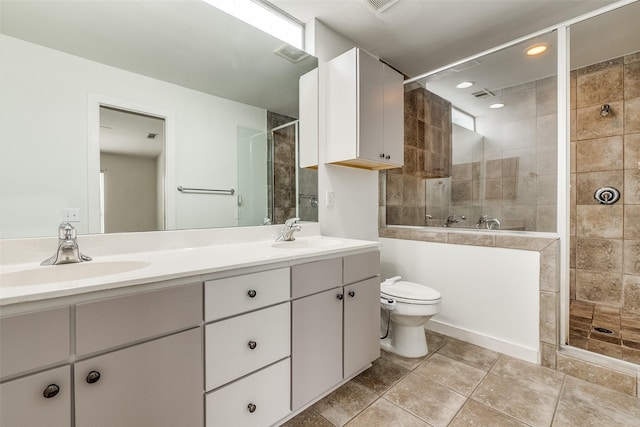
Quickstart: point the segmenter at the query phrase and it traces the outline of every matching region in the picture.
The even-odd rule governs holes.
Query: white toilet
[[[381,348],[401,356],[411,358],[425,356],[428,352],[424,328],[424,324],[434,315],[440,311],[441,294],[437,291],[424,285],[400,280],[401,276],[396,276],[381,282],[381,305],[390,316],[390,326],[388,316],[382,316],[383,327],[387,330],[387,336],[381,339]]]

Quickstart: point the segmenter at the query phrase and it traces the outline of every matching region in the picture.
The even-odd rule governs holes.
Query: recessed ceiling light
[[[549,46],[547,44],[543,43],[544,44],[538,44],[531,46],[526,50],[526,54],[529,56],[535,56],[539,55],[543,53],[547,50]]]
[[[497,109],[502,108],[506,105],[502,103],[500,103],[490,104],[489,108],[493,109]]]
[[[464,88],[468,88],[474,85],[474,82],[469,81],[465,81],[463,82],[462,82],[457,85],[456,84],[456,88],[462,89]]]

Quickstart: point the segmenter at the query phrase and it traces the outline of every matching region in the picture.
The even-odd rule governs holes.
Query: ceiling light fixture
[[[460,83],[455,87],[461,89],[468,88],[474,85],[474,82],[469,81],[465,81]]]
[[[211,5],[287,43],[299,49],[303,49],[303,25],[286,16],[273,8],[258,1],[246,0],[203,0]]]
[[[490,105],[489,108],[494,109],[499,109],[504,107],[506,105],[503,103],[495,103]]]
[[[545,43],[541,43],[543,44],[538,44],[531,46],[526,50],[526,54],[529,56],[536,56],[546,52],[549,46]]]

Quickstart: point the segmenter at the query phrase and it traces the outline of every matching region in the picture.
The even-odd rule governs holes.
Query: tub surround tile
[[[446,357],[439,354],[435,354],[415,369],[414,373],[421,375],[427,380],[440,384],[458,393],[468,397],[475,389],[486,374],[486,372]]]
[[[624,113],[624,127],[625,133],[635,133],[640,132],[640,97],[625,100]]]
[[[624,208],[624,239],[640,239],[640,205],[625,205]]]
[[[449,425],[449,427],[464,427],[468,426],[489,427],[525,427],[525,424],[507,415],[487,406],[473,400],[468,400],[467,402]]]
[[[479,246],[495,247],[495,236],[486,234],[471,234],[458,233],[454,234],[449,234],[447,243]]]
[[[531,426],[550,426],[556,404],[556,398],[540,393],[522,381],[495,375],[489,373],[473,394],[471,398],[476,401],[508,415]]]
[[[496,235],[496,246],[498,247],[512,249],[520,249],[524,250],[541,251],[558,240],[557,239],[539,238],[534,238],[511,236]]]
[[[342,426],[376,400],[378,396],[373,392],[367,388],[353,381],[345,384],[312,406],[313,409],[335,426]]]
[[[610,239],[619,239],[623,238],[624,226],[623,220],[625,211],[622,205],[579,205],[576,207],[577,215],[576,234],[580,237],[588,237]],[[631,225],[629,229],[631,233]]]
[[[635,62],[625,62],[624,69],[624,98],[627,99],[633,98],[640,97],[640,60]]]
[[[582,270],[576,270],[576,296],[579,300],[595,302],[606,304],[618,307],[622,306],[622,274],[618,273],[594,272]]]
[[[636,52],[624,56],[623,60],[624,64],[630,64],[637,61],[640,61],[640,52]]]
[[[613,170],[618,170],[623,169],[623,149],[624,145],[622,136],[613,136],[606,138],[584,138],[576,143],[576,173]]]
[[[615,67],[619,66],[624,63],[624,57],[614,58],[609,60],[594,64],[581,68],[577,70],[576,69],[578,77],[586,75],[592,73],[601,71],[611,67]]]
[[[464,396],[436,383],[426,380],[420,375],[412,372],[396,385],[387,392],[384,397],[391,402],[406,409],[413,414],[435,427],[446,426],[453,418],[466,400]]]
[[[623,261],[623,241],[620,239],[606,239],[576,238],[576,268],[586,270],[612,272],[621,272]]]
[[[559,396],[562,385],[564,380],[565,374],[556,371],[545,367],[532,364],[503,354],[498,361],[490,371],[491,374],[508,378],[512,378],[517,381],[527,383],[529,387],[538,392],[555,398]]]
[[[635,111],[630,115],[625,113],[625,101],[608,102],[611,109],[609,114],[604,117],[600,115],[601,105],[595,105],[577,109],[577,132],[576,137],[578,141],[588,139],[606,137],[623,134],[623,123],[626,124],[627,120],[631,120],[631,117],[635,117]],[[630,103],[626,100],[626,107]]]
[[[556,314],[558,310],[559,301],[558,294],[553,292],[540,292],[540,341],[551,344],[557,343],[559,338],[559,331],[558,318]]]
[[[634,134],[626,134],[624,137],[624,164],[623,162],[624,169],[633,170],[638,170],[638,162],[640,162],[640,133],[636,133]]]
[[[381,398],[368,407],[351,421],[346,425],[349,427],[387,427],[393,425],[407,427],[431,427],[427,423],[417,417],[395,405],[383,398]]]
[[[640,275],[633,275],[625,274],[623,277],[623,296],[624,300],[623,307],[626,310],[632,311],[640,313]]]
[[[597,70],[593,68],[577,76],[577,109],[581,108],[608,103],[610,104],[615,101],[619,101],[623,99],[623,65],[622,58],[619,58],[616,64],[609,64],[605,66],[595,65],[602,68]]]
[[[556,353],[557,355],[558,346],[555,344],[550,344],[542,342],[540,343],[541,359],[541,366],[555,370],[557,366]]]
[[[597,205],[601,204],[594,197],[595,192],[600,188],[606,186],[613,187],[620,190],[621,194],[620,199],[617,203],[625,203],[625,195],[626,191],[623,191],[624,187],[624,170],[617,170],[615,171],[585,172],[577,174],[576,191],[576,204],[581,205]]]
[[[619,345],[608,343],[603,341],[599,341],[594,339],[590,339],[587,348],[589,351],[611,357],[619,359],[622,357],[621,346]]]
[[[540,291],[557,292],[559,291],[559,282],[558,278],[559,270],[559,242],[554,242],[540,252]]]

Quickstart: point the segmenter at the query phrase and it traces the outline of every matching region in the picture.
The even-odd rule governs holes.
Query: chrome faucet
[[[57,250],[55,254],[41,263],[41,265],[52,265],[72,263],[77,263],[85,261],[92,261],[91,257],[84,255],[80,253],[77,241],[77,233],[74,227],[69,222],[62,222],[58,229],[59,237]]]
[[[290,218],[286,220],[280,234],[276,240],[276,242],[283,241],[294,241],[295,239],[293,233],[302,229],[301,225],[297,224],[300,220],[300,218]]]
[[[476,228],[481,228],[484,224],[484,228],[491,230],[494,229],[500,229],[501,225],[500,221],[496,218],[489,218],[488,215],[482,215],[478,220],[477,225],[476,223]]]
[[[451,227],[452,224],[461,222],[459,221],[462,220],[466,220],[466,218],[464,215],[460,216],[453,214],[455,215],[450,215],[447,219],[445,225],[444,223],[444,227]]]

